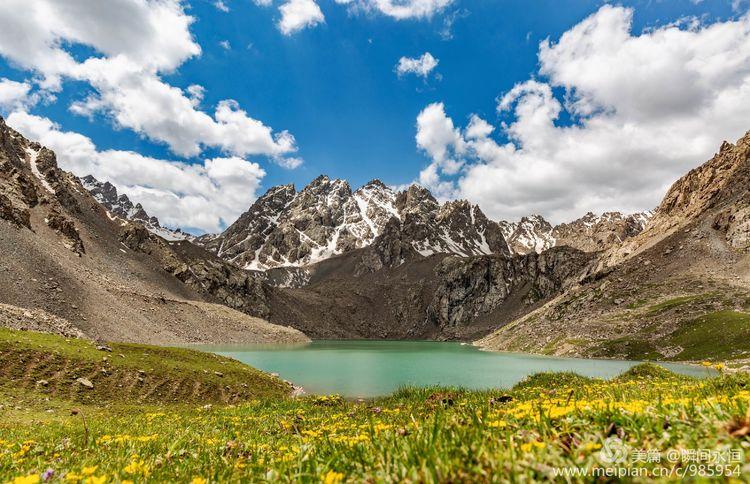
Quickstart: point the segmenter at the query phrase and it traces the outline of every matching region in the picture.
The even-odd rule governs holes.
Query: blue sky
[[[305,161],[298,169],[285,169],[261,154],[243,156],[246,160],[258,163],[266,173],[259,185],[258,194],[272,185],[291,182],[300,187],[322,173],[348,179],[354,188],[375,177],[391,185],[404,185],[417,179],[434,158],[415,142],[418,115],[432,103],[440,103],[456,127],[465,127],[474,113],[496,128],[493,139],[501,145],[509,140],[500,123],[512,124],[518,115],[512,111],[498,113],[498,99],[517,85],[531,79],[545,80],[539,69],[539,42],[548,38],[557,43],[561,35],[601,9],[603,2],[550,0],[518,1],[455,0],[429,17],[399,20],[376,12],[358,12],[330,0],[318,2],[326,21],[284,36],[277,26],[280,14],[277,5],[260,6],[249,0],[224,0],[228,13],[217,8],[212,0],[182,1],[185,13],[195,19],[188,29],[203,53],[186,59],[172,72],[160,72],[160,79],[167,84],[184,89],[197,83],[206,89],[199,110],[211,113],[219,101],[232,98],[250,116],[276,131],[287,130],[296,138],[296,154]],[[89,117],[71,113],[70,106],[98,90],[86,81],[64,76],[61,90],[54,93],[56,100],[25,105],[29,113],[56,122],[61,131],[79,133],[91,139],[101,150],[133,151],[149,157],[198,163],[227,153],[219,147],[206,147],[198,156],[180,156],[166,145],[127,127],[116,127],[106,112],[98,112]],[[632,35],[659,28],[689,16],[706,25],[738,19],[746,9],[729,1],[674,1],[621,2],[621,6],[632,7]],[[440,62],[428,76],[397,75],[394,69],[400,57],[418,57],[427,51]],[[21,82],[32,82],[34,70],[15,62],[8,55],[0,56],[0,78]],[[96,48],[72,42],[65,48],[79,63],[98,53]],[[555,96],[562,103],[568,86],[551,84]],[[565,109],[555,122],[561,127],[570,122],[571,115]],[[446,170],[444,178],[455,181],[462,176]]]

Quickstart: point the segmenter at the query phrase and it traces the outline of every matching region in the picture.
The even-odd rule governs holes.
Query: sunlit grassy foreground
[[[652,460],[629,458],[619,466],[649,469],[687,467],[691,461],[667,462],[666,455],[691,449],[742,451],[741,461],[733,464],[740,476],[750,475],[750,377],[724,376],[708,380],[694,380],[643,364],[609,383],[568,374],[539,374],[507,391],[476,392],[440,389],[403,390],[388,398],[364,402],[345,401],[338,397],[313,397],[298,399],[267,399],[229,406],[95,407],[81,407],[75,416],[66,402],[42,402],[17,394],[0,426],[0,481],[136,482],[293,481],[323,482],[398,481],[503,481],[512,478],[553,479],[562,467],[589,469],[613,465],[602,461],[601,447],[607,436],[618,436],[635,451],[648,453]],[[568,480],[591,480],[572,476]]]

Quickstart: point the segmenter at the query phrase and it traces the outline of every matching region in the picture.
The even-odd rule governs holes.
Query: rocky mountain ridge
[[[748,209],[750,202],[750,134],[735,145],[726,144],[714,158],[676,183],[643,231],[644,217],[607,214],[599,217],[589,214],[575,222],[552,227],[540,217],[530,217],[517,227],[490,221],[478,208],[462,200],[441,204],[425,189],[415,185],[397,194],[376,180],[353,192],[346,182],[321,176],[298,193],[291,184],[271,189],[223,234],[198,238],[211,252],[186,240],[168,241],[146,228],[150,218],[116,196],[107,209],[72,175],[57,168],[54,153],[24,138],[0,121],[0,269],[0,304],[12,306],[0,322],[15,327],[43,327],[118,340],[158,342],[193,341],[304,340],[301,331],[314,338],[473,339],[495,332],[482,343],[488,347],[563,354],[639,358],[689,354],[683,333],[710,309],[712,317],[745,318],[750,276]],[[511,254],[503,229],[511,243],[534,250]],[[716,338],[724,337],[733,326],[722,325]],[[623,257],[620,262],[606,264],[614,254]],[[535,241],[537,230],[546,236]]]
[[[347,182],[322,175],[298,192],[293,185],[274,186],[262,196],[233,224],[222,234],[197,238],[196,242],[222,258],[248,270],[264,270],[280,267],[304,267],[332,257],[371,245],[385,230],[391,220],[398,224],[409,239],[408,243],[415,254],[425,257],[437,253],[444,253],[465,256],[499,253],[507,250],[498,225],[487,218],[477,206],[464,201],[448,202],[442,205],[424,188],[413,185],[403,192],[396,193],[377,179],[353,191]]]
[[[750,246],[750,131],[734,144],[725,141],[718,152],[708,161],[687,173],[673,184],[656,210],[646,230],[635,237],[618,246],[611,248],[602,260],[602,266],[611,267],[639,254],[680,230],[684,230],[698,220],[709,217],[713,228],[723,234],[724,241],[734,248],[744,250]]]
[[[596,215],[590,212],[580,218],[568,223],[563,223],[553,226],[540,215],[533,215],[523,218],[517,222],[499,221],[504,236],[512,253],[517,254],[540,253],[552,247],[563,246],[572,247],[587,252],[595,252],[605,250],[618,245],[626,239],[636,236],[643,230],[654,212],[647,211],[627,215],[617,212],[606,212],[601,215]]]
[[[88,175],[79,179],[83,187],[87,189],[98,202],[107,209],[109,218],[119,218],[125,221],[138,221],[151,232],[169,241],[190,240],[195,237],[190,234],[184,233],[180,229],[172,230],[162,226],[157,218],[148,214],[140,203],[133,204],[126,194],[118,194],[116,187],[109,182],[101,182],[91,175]]]
[[[601,215],[588,214],[574,221],[553,226],[540,215],[532,215],[515,222],[502,221],[498,223],[489,220],[476,205],[460,200],[439,204],[427,189],[414,185],[398,194],[378,180],[373,180],[353,192],[346,181],[321,175],[298,193],[292,184],[272,187],[223,233],[197,237],[162,227],[157,219],[148,215],[140,204],[135,205],[108,182],[102,183],[89,175],[80,181],[109,212],[111,217],[138,221],[153,233],[169,240],[190,240],[226,260],[247,270],[260,271],[279,269],[268,274],[270,283],[283,286],[299,286],[307,282],[307,267],[328,258],[371,245],[384,232],[391,218],[398,222],[400,238],[408,238],[403,247],[413,249],[406,255],[426,257],[438,253],[467,256],[500,253],[520,254],[540,253],[552,247],[567,246],[587,252],[606,250],[641,232],[652,215],[649,211],[625,216],[618,212],[607,212]]]
[[[314,253],[324,242],[340,253],[286,273],[273,274],[290,267],[277,267],[264,272],[245,270],[186,240],[168,241],[146,228],[153,220],[110,187],[90,179],[82,180],[58,168],[54,153],[27,140],[0,121],[0,248],[5,256],[0,261],[0,304],[8,305],[0,324],[106,339],[164,344],[178,342],[304,341],[303,331],[314,337],[464,339],[484,334],[495,326],[490,314],[520,315],[562,289],[569,278],[568,270],[551,256],[511,258],[497,224],[487,219],[476,207],[461,201],[439,204],[427,190],[416,186],[395,195],[377,180],[354,192],[343,182],[322,177],[298,194],[289,186],[271,190],[246,220],[256,223],[271,240],[289,233],[321,242],[308,244],[309,251],[282,251],[284,244],[271,244],[265,253],[271,257]],[[270,279],[276,276],[305,280],[282,289]],[[466,293],[455,287],[456,281],[468,281]],[[585,259],[570,257],[572,264],[580,269]],[[277,206],[288,211],[276,219]]]

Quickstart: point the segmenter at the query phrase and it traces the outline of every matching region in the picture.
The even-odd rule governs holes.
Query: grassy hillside
[[[640,267],[627,267],[603,281],[596,281],[571,291],[548,305],[501,328],[493,334],[479,341],[479,345],[492,349],[595,358],[611,358],[640,360],[715,361],[736,360],[740,366],[750,361],[750,293],[746,287],[718,279],[675,276],[654,283],[638,285],[632,282],[642,276]]]
[[[615,435],[635,450],[651,451],[662,457],[662,463],[625,461],[621,466],[651,472],[658,466],[683,470],[691,462],[667,463],[665,456],[681,449],[746,450],[742,462],[734,462],[727,472],[750,473],[750,376],[723,375],[709,380],[693,380],[651,365],[642,365],[611,381],[594,380],[571,374],[538,374],[510,389],[478,392],[455,389],[403,389],[390,397],[371,401],[349,401],[333,396],[292,399],[263,396],[233,405],[176,404],[100,405],[70,403],[64,391],[47,397],[31,387],[24,391],[6,386],[2,392],[5,401],[0,429],[0,481],[32,482],[46,472],[52,479],[73,482],[216,482],[291,481],[336,483],[369,481],[454,482],[506,481],[512,473],[520,480],[553,480],[562,467],[589,470],[610,466],[602,460],[601,449],[607,438]],[[150,363],[166,372],[177,370],[167,364],[203,374],[205,362],[193,352],[176,351],[185,357],[182,362],[170,363],[149,354]],[[94,365],[102,356],[82,343],[59,350],[69,357],[84,353]],[[211,371],[222,367],[227,378],[232,364],[212,359]],[[144,349],[117,346],[113,354],[129,349],[125,362]],[[22,344],[29,349],[40,343],[27,341]],[[244,372],[238,365],[236,379]]]
[[[23,332],[0,328],[0,387],[29,390],[51,397],[92,404],[115,403],[157,403],[176,402],[231,403],[257,398],[281,397],[290,393],[289,385],[278,379],[230,359],[193,350],[121,343],[97,343],[80,339],[66,339],[55,335],[32,332]]]

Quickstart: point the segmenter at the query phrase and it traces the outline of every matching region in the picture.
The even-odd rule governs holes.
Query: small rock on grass
[[[94,388],[94,386],[92,382],[85,378],[81,377],[76,379],[76,382],[81,385],[87,388]]]

